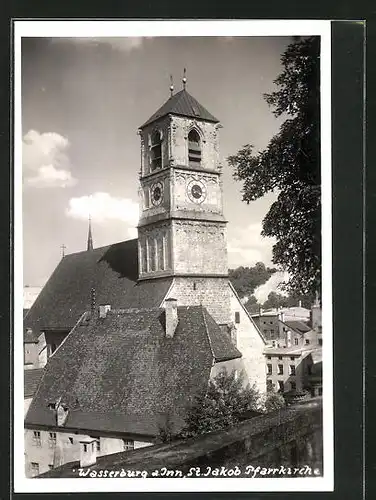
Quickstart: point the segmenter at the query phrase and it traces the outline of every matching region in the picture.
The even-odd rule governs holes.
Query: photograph
[[[15,492],[116,491],[332,491],[333,482],[332,289],[331,266],[330,21],[21,21],[14,21],[15,106],[15,212],[14,461]]]

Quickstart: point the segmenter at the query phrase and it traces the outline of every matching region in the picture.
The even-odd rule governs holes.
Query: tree
[[[261,285],[267,282],[274,272],[276,272],[276,269],[267,267],[262,262],[258,262],[252,267],[245,267],[241,266],[235,269],[230,269],[229,274],[230,280],[238,294],[240,298],[252,295],[255,289]]]
[[[229,374],[224,368],[213,380],[210,380],[206,392],[198,395],[195,399],[192,406],[188,410],[184,428],[180,436],[185,438],[223,429],[241,421],[245,414],[251,410],[256,411],[258,407],[259,394],[256,388],[249,385],[244,386],[243,376],[236,377],[234,370]]]
[[[245,307],[250,314],[256,314],[259,312],[260,308],[261,307],[256,298],[254,295],[251,295],[248,299],[246,303],[245,304],[244,303]]]
[[[286,406],[285,400],[282,394],[273,391],[266,393],[266,396],[264,404],[265,412],[268,413],[278,410]]]
[[[157,438],[157,442],[160,442],[165,443],[173,441],[175,438],[173,427],[171,412],[167,412],[162,417],[162,423],[159,423],[158,429],[159,429],[158,435]]]
[[[284,289],[301,294],[320,292],[321,282],[321,200],[320,177],[320,81],[319,64],[320,42],[318,36],[298,40],[289,45],[281,58],[283,69],[275,81],[278,90],[263,96],[276,117],[286,117],[278,132],[271,140],[266,149],[256,153],[253,146],[248,144],[227,160],[234,169],[234,178],[243,182],[243,200],[248,203],[257,199],[269,192],[278,192],[278,198],[271,206],[263,221],[262,235],[277,238],[273,250],[273,263],[289,273],[290,277]]]
[[[263,303],[263,308],[267,309],[283,307],[289,307],[289,298],[273,291],[269,293],[267,300]]]

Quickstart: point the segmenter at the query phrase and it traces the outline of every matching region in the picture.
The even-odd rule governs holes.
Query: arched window
[[[201,142],[200,137],[198,133],[194,128],[188,133],[188,160],[190,166],[196,166],[200,165],[201,161]]]
[[[151,171],[153,171],[162,167],[162,139],[161,134],[159,131],[155,131],[152,135],[151,140]]]

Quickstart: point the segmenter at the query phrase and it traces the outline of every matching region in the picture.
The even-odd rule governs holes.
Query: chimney
[[[280,319],[283,323],[285,320],[285,313],[281,311],[280,314]]]
[[[96,463],[97,453],[97,439],[89,439],[80,441],[80,467],[86,467],[92,465]]]
[[[173,298],[169,298],[165,300],[165,308],[166,330],[166,337],[171,338],[174,336],[175,331],[178,324],[177,300]]]
[[[106,318],[107,314],[111,309],[111,305],[107,305],[109,304],[105,305],[100,305],[99,308],[99,318],[103,318],[102,319]]]
[[[298,307],[302,307],[302,303],[301,300],[299,300],[298,305]]]

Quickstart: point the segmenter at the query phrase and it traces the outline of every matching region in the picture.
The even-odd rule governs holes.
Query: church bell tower
[[[227,280],[228,272],[226,234],[226,221],[223,214],[223,195],[221,166],[219,160],[219,143],[218,132],[221,126],[217,119],[185,90],[185,77],[183,81],[184,89],[171,96],[139,129],[141,142],[140,201],[140,219],[138,227],[139,255],[139,281],[172,277],[184,280],[185,286],[190,279],[197,296],[200,296],[199,286],[200,280]]]

